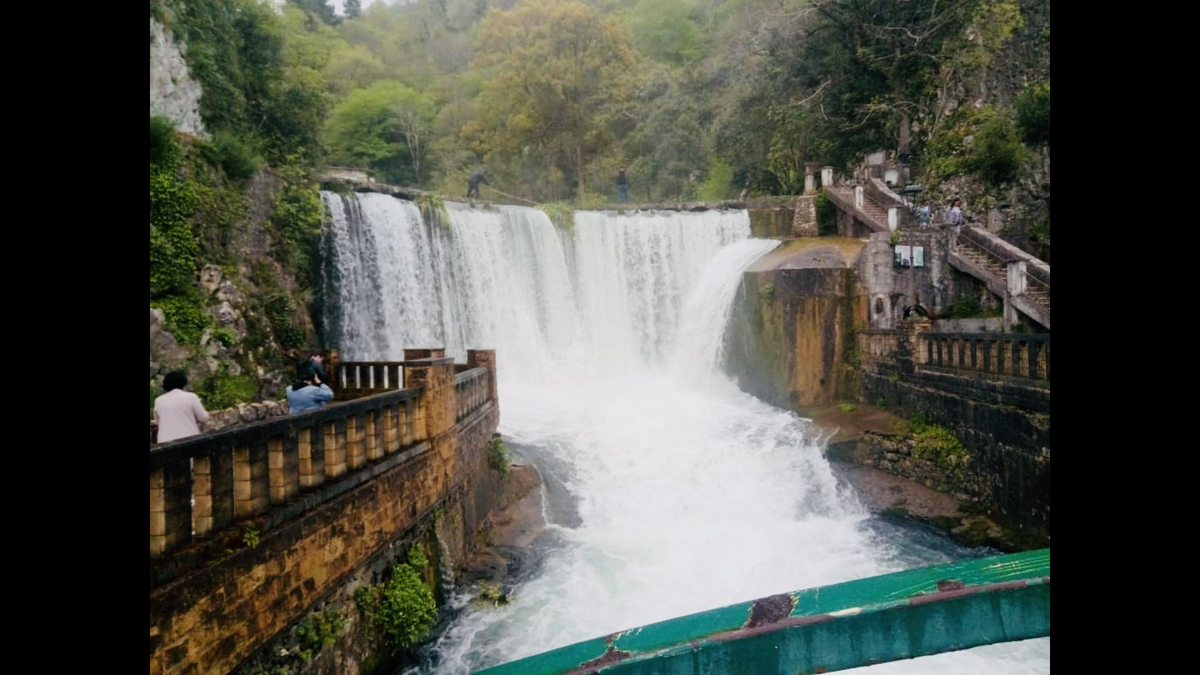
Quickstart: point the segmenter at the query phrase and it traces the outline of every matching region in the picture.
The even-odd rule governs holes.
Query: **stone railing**
[[[210,418],[205,427],[205,432],[214,432],[245,424],[287,415],[290,409],[286,401],[269,401],[243,403],[236,406],[216,411],[209,411]],[[150,445],[154,445],[157,441],[156,436],[157,430],[152,424],[150,432]]]
[[[987,231],[976,227],[965,227],[957,239],[956,245],[966,244],[986,254],[1000,263],[1007,265],[1013,262],[1025,262],[1027,274],[1036,281],[1048,291],[1050,284],[1050,265]]]
[[[432,439],[454,429],[455,423],[496,401],[494,351],[469,350],[467,364],[475,367],[455,376],[453,360],[441,356],[442,350],[410,350],[434,356],[403,361],[404,377],[410,388],[394,390],[300,414],[274,419],[154,446],[150,451],[150,558],[162,557],[230,526],[269,514],[284,519],[297,515],[370,478],[373,466],[394,457],[398,461],[424,452]],[[389,386],[402,380],[384,367],[384,380]],[[458,400],[458,378],[462,378],[465,401]]]
[[[454,382],[456,399],[456,421],[460,421],[477,410],[489,401],[488,370],[481,368],[475,368],[456,374]]]
[[[906,228],[910,225],[909,211],[900,196],[891,190],[884,181],[878,178],[871,178],[864,186],[866,195],[887,212],[887,226],[891,230]]]
[[[856,334],[857,346],[862,357],[876,359],[890,359],[899,349],[900,343],[903,337],[903,331],[889,329],[887,330],[859,330]]]
[[[334,390],[335,400],[351,400],[381,393],[398,390],[403,387],[403,362],[341,362],[334,365],[333,382],[330,386]]]
[[[922,333],[917,336],[918,343],[916,353],[920,365],[938,367],[1046,381],[1050,380],[1050,334],[1022,335],[1003,335],[984,333]]]

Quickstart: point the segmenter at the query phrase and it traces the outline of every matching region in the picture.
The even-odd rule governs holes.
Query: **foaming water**
[[[466,609],[426,653],[422,672],[465,673],[616,631],[763,596],[957,559],[971,553],[897,529],[877,527],[850,491],[840,486],[823,456],[812,424],[743,393],[719,373],[724,330],[743,270],[777,242],[750,240],[746,211],[613,213],[578,212],[571,232],[558,230],[541,211],[513,206],[479,210],[448,203],[445,228],[424,223],[411,204],[366,206],[378,196],[326,197],[334,215],[332,248],[337,251],[339,341],[349,359],[395,358],[404,347],[441,346],[460,356],[467,347],[497,348],[502,412],[500,432],[536,466],[553,469],[571,501],[570,517],[551,518],[541,546],[549,548],[536,572],[514,589],[510,605],[483,610]],[[1050,671],[1048,639],[872,667],[871,673],[1029,673]],[[413,250],[380,249],[408,241]]]

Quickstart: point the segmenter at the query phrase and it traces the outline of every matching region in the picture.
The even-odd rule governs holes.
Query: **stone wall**
[[[889,233],[872,233],[856,268],[860,282],[870,293],[870,309],[869,324],[872,329],[895,329],[905,318],[905,308],[923,307],[929,315],[933,315],[955,302],[962,294],[971,292],[972,288],[961,283],[950,268],[948,240],[943,234],[935,232],[899,231],[896,245],[921,246],[924,250],[924,267],[896,267],[895,252]],[[910,309],[911,318],[916,310]]]
[[[865,298],[857,288],[852,270],[843,268],[821,269],[781,269],[763,272],[747,272],[744,276],[726,338],[726,368],[743,390],[780,407],[794,409],[836,401],[853,391],[853,377],[845,363],[847,350],[853,348],[853,332],[865,316]]]
[[[970,460],[954,468],[917,460],[910,442],[875,443],[872,466],[981,504],[999,514],[1013,524],[1050,530],[1050,392],[1041,383],[1024,379],[946,372],[915,365],[909,347],[912,338],[901,331],[898,349],[890,354],[869,346],[882,344],[885,336],[876,332],[858,335],[861,363],[862,399],[907,419],[919,414],[927,423],[944,427],[962,443]]]
[[[200,97],[202,93],[200,84],[191,78],[190,71],[184,56],[187,47],[182,43],[176,43],[174,36],[152,17],[150,23],[150,115],[166,117],[174,122],[178,131],[204,138],[208,136],[204,129],[199,110]]]

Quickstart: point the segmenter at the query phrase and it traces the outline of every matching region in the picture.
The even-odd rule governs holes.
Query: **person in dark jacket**
[[[626,203],[630,201],[629,196],[629,181],[626,175],[626,167],[621,167],[616,178],[616,184],[618,188],[620,201]]]
[[[478,167],[468,180],[468,190],[467,197],[481,198],[479,184],[489,185],[483,170]]]
[[[323,367],[323,355],[319,352],[312,352],[304,367],[311,369],[315,374],[319,376],[321,381],[327,383],[333,382]]]

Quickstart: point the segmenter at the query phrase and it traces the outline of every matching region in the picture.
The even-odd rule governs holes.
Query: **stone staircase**
[[[854,208],[854,214],[861,220],[865,222],[877,231],[885,231],[889,230],[887,209],[874,200],[868,195],[864,195],[864,204],[862,209]],[[833,193],[847,204],[855,205],[855,187],[837,186],[826,188],[826,190]]]
[[[1030,281],[1027,285],[1025,294],[1035,302],[1043,307],[1049,312],[1050,310],[1050,295],[1049,288],[1043,287],[1036,281]]]
[[[1002,285],[1007,285],[1007,265],[994,255],[977,247],[968,241],[961,240],[956,252],[994,277],[997,282]],[[1048,312],[1050,311],[1050,289],[1031,277],[1027,282],[1024,295],[1042,307]]]

